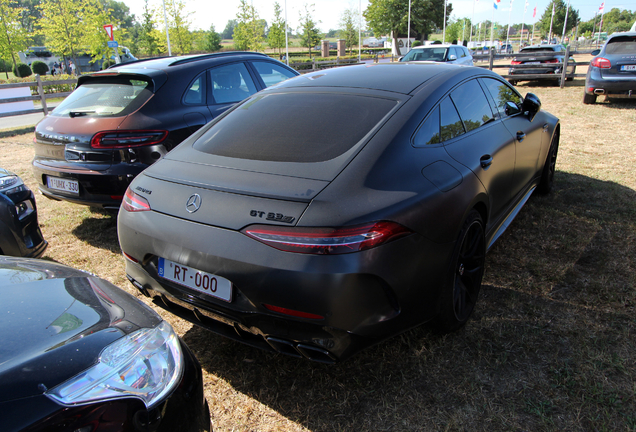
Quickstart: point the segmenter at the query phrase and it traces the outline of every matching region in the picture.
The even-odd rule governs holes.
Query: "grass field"
[[[636,101],[582,105],[582,81],[577,80],[563,88],[522,84],[517,89],[539,95],[545,109],[561,118],[562,130],[555,188],[549,196],[533,196],[489,254],[481,297],[474,315],[464,329],[445,337],[432,334],[425,325],[369,349],[342,364],[328,366],[263,352],[217,336],[158,310],[175,328],[197,355],[203,366],[206,393],[216,431],[419,431],[436,430],[501,431],[636,431],[636,174]],[[44,258],[88,270],[135,294],[126,278],[116,232],[116,218],[83,207],[37,197],[41,228],[50,245]],[[31,173],[32,133],[10,136],[0,138],[0,166],[16,171],[34,190],[35,184]]]

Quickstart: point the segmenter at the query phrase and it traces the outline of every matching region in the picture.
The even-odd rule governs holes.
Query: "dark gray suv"
[[[127,187],[136,175],[163,156],[191,134],[235,104],[260,90],[297,75],[296,71],[282,63],[262,54],[250,52],[232,52],[201,55],[141,60],[118,65],[101,72],[81,76],[74,92],[36,126],[33,167],[39,189],[46,197],[117,211]]]

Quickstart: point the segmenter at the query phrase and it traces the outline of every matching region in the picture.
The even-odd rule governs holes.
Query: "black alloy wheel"
[[[537,188],[537,191],[542,194],[548,194],[552,189],[554,182],[554,177],[556,169],[556,162],[558,153],[559,141],[559,130],[553,136],[549,152],[544,165],[540,182]]]
[[[441,296],[440,313],[433,323],[438,330],[444,333],[455,331],[464,325],[472,313],[477,302],[485,267],[485,256],[486,252],[483,222],[481,216],[476,210],[472,210],[464,224],[459,236],[452,262],[448,285]]]

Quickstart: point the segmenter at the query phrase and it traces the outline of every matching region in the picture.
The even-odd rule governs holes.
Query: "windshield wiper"
[[[69,114],[70,117],[73,118],[80,116],[84,116],[88,114],[92,114],[97,112],[94,110],[87,110],[85,111],[70,111]]]

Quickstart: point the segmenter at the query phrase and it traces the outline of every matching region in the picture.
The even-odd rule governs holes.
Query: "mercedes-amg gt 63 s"
[[[217,118],[137,177],[127,189],[118,220],[118,233],[129,279],[138,289],[175,314],[218,333],[263,348],[327,363],[345,359],[357,350],[428,321],[441,331],[453,331],[465,324],[474,309],[482,281],[486,253],[534,191],[549,192],[553,183],[560,131],[559,119],[543,110],[535,94],[523,97],[497,74],[478,68],[441,64],[396,63],[337,68],[296,77],[250,97]]]

